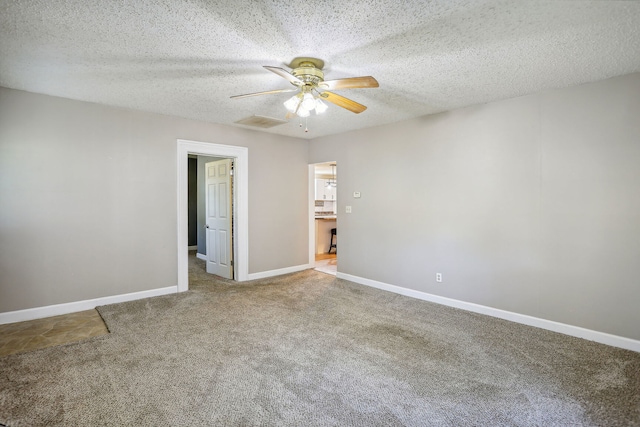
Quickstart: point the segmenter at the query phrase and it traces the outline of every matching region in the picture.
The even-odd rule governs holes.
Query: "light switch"
[[[355,198],[359,198],[361,197],[361,193],[359,192],[353,192],[353,197]]]
[[[346,206],[346,213],[348,214],[352,213],[352,207],[350,206]]]

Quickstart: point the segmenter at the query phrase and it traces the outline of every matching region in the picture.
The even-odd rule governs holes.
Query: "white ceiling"
[[[285,68],[295,56],[312,56],[325,60],[325,79],[372,75],[380,82],[380,88],[335,91],[368,106],[368,110],[358,115],[331,104],[326,114],[309,118],[309,133],[305,133],[297,120],[263,131],[304,138],[311,138],[394,122],[447,110],[640,71],[640,1],[588,1],[374,0],[332,1],[236,0],[232,1],[124,0],[100,1],[74,0],[0,0],[0,86],[242,127],[233,122],[255,114],[283,119],[286,112],[282,104],[291,94],[279,94],[231,100],[231,95],[293,87],[282,78],[262,68],[262,64]]]

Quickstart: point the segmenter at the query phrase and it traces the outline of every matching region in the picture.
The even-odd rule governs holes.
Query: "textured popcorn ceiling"
[[[411,0],[325,1],[239,0],[230,1],[126,0],[97,1],[79,0],[0,0],[0,86],[236,126],[235,121],[254,115],[284,118],[285,110],[282,104],[291,94],[280,94],[231,100],[232,95],[292,87],[287,81],[266,70],[261,65],[286,67],[295,56],[313,56],[325,60],[325,79],[372,75],[380,82],[380,88],[336,91],[369,107],[359,116],[331,104],[326,114],[309,118],[310,133],[304,133],[297,118],[284,125],[259,131],[309,138],[368,127],[471,105],[640,71],[640,1],[547,1]]]

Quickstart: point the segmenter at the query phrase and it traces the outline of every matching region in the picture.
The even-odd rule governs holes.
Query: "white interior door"
[[[226,159],[218,161],[206,163],[205,167],[206,185],[205,201],[206,229],[207,272],[229,279],[233,279],[232,220],[232,159]]]

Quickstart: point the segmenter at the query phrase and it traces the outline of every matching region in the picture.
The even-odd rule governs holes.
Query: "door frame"
[[[316,234],[315,223],[315,164],[309,164],[308,169],[308,185],[309,189],[308,193],[309,195],[308,199],[309,211],[309,264],[313,269],[315,266]]]
[[[319,162],[308,165],[308,190],[309,198],[308,196],[309,216],[309,265],[315,268],[316,239],[315,208],[315,192],[316,188],[315,183],[315,168],[317,164],[334,163],[339,163],[333,160],[329,161]],[[339,210],[336,206],[336,223],[338,222]],[[336,204],[337,202],[337,191],[336,193]]]
[[[235,281],[248,281],[248,147],[233,146],[206,142],[177,139],[177,232],[178,292],[188,291],[188,154],[235,159],[234,174],[234,201],[235,205],[234,216],[234,259]]]

